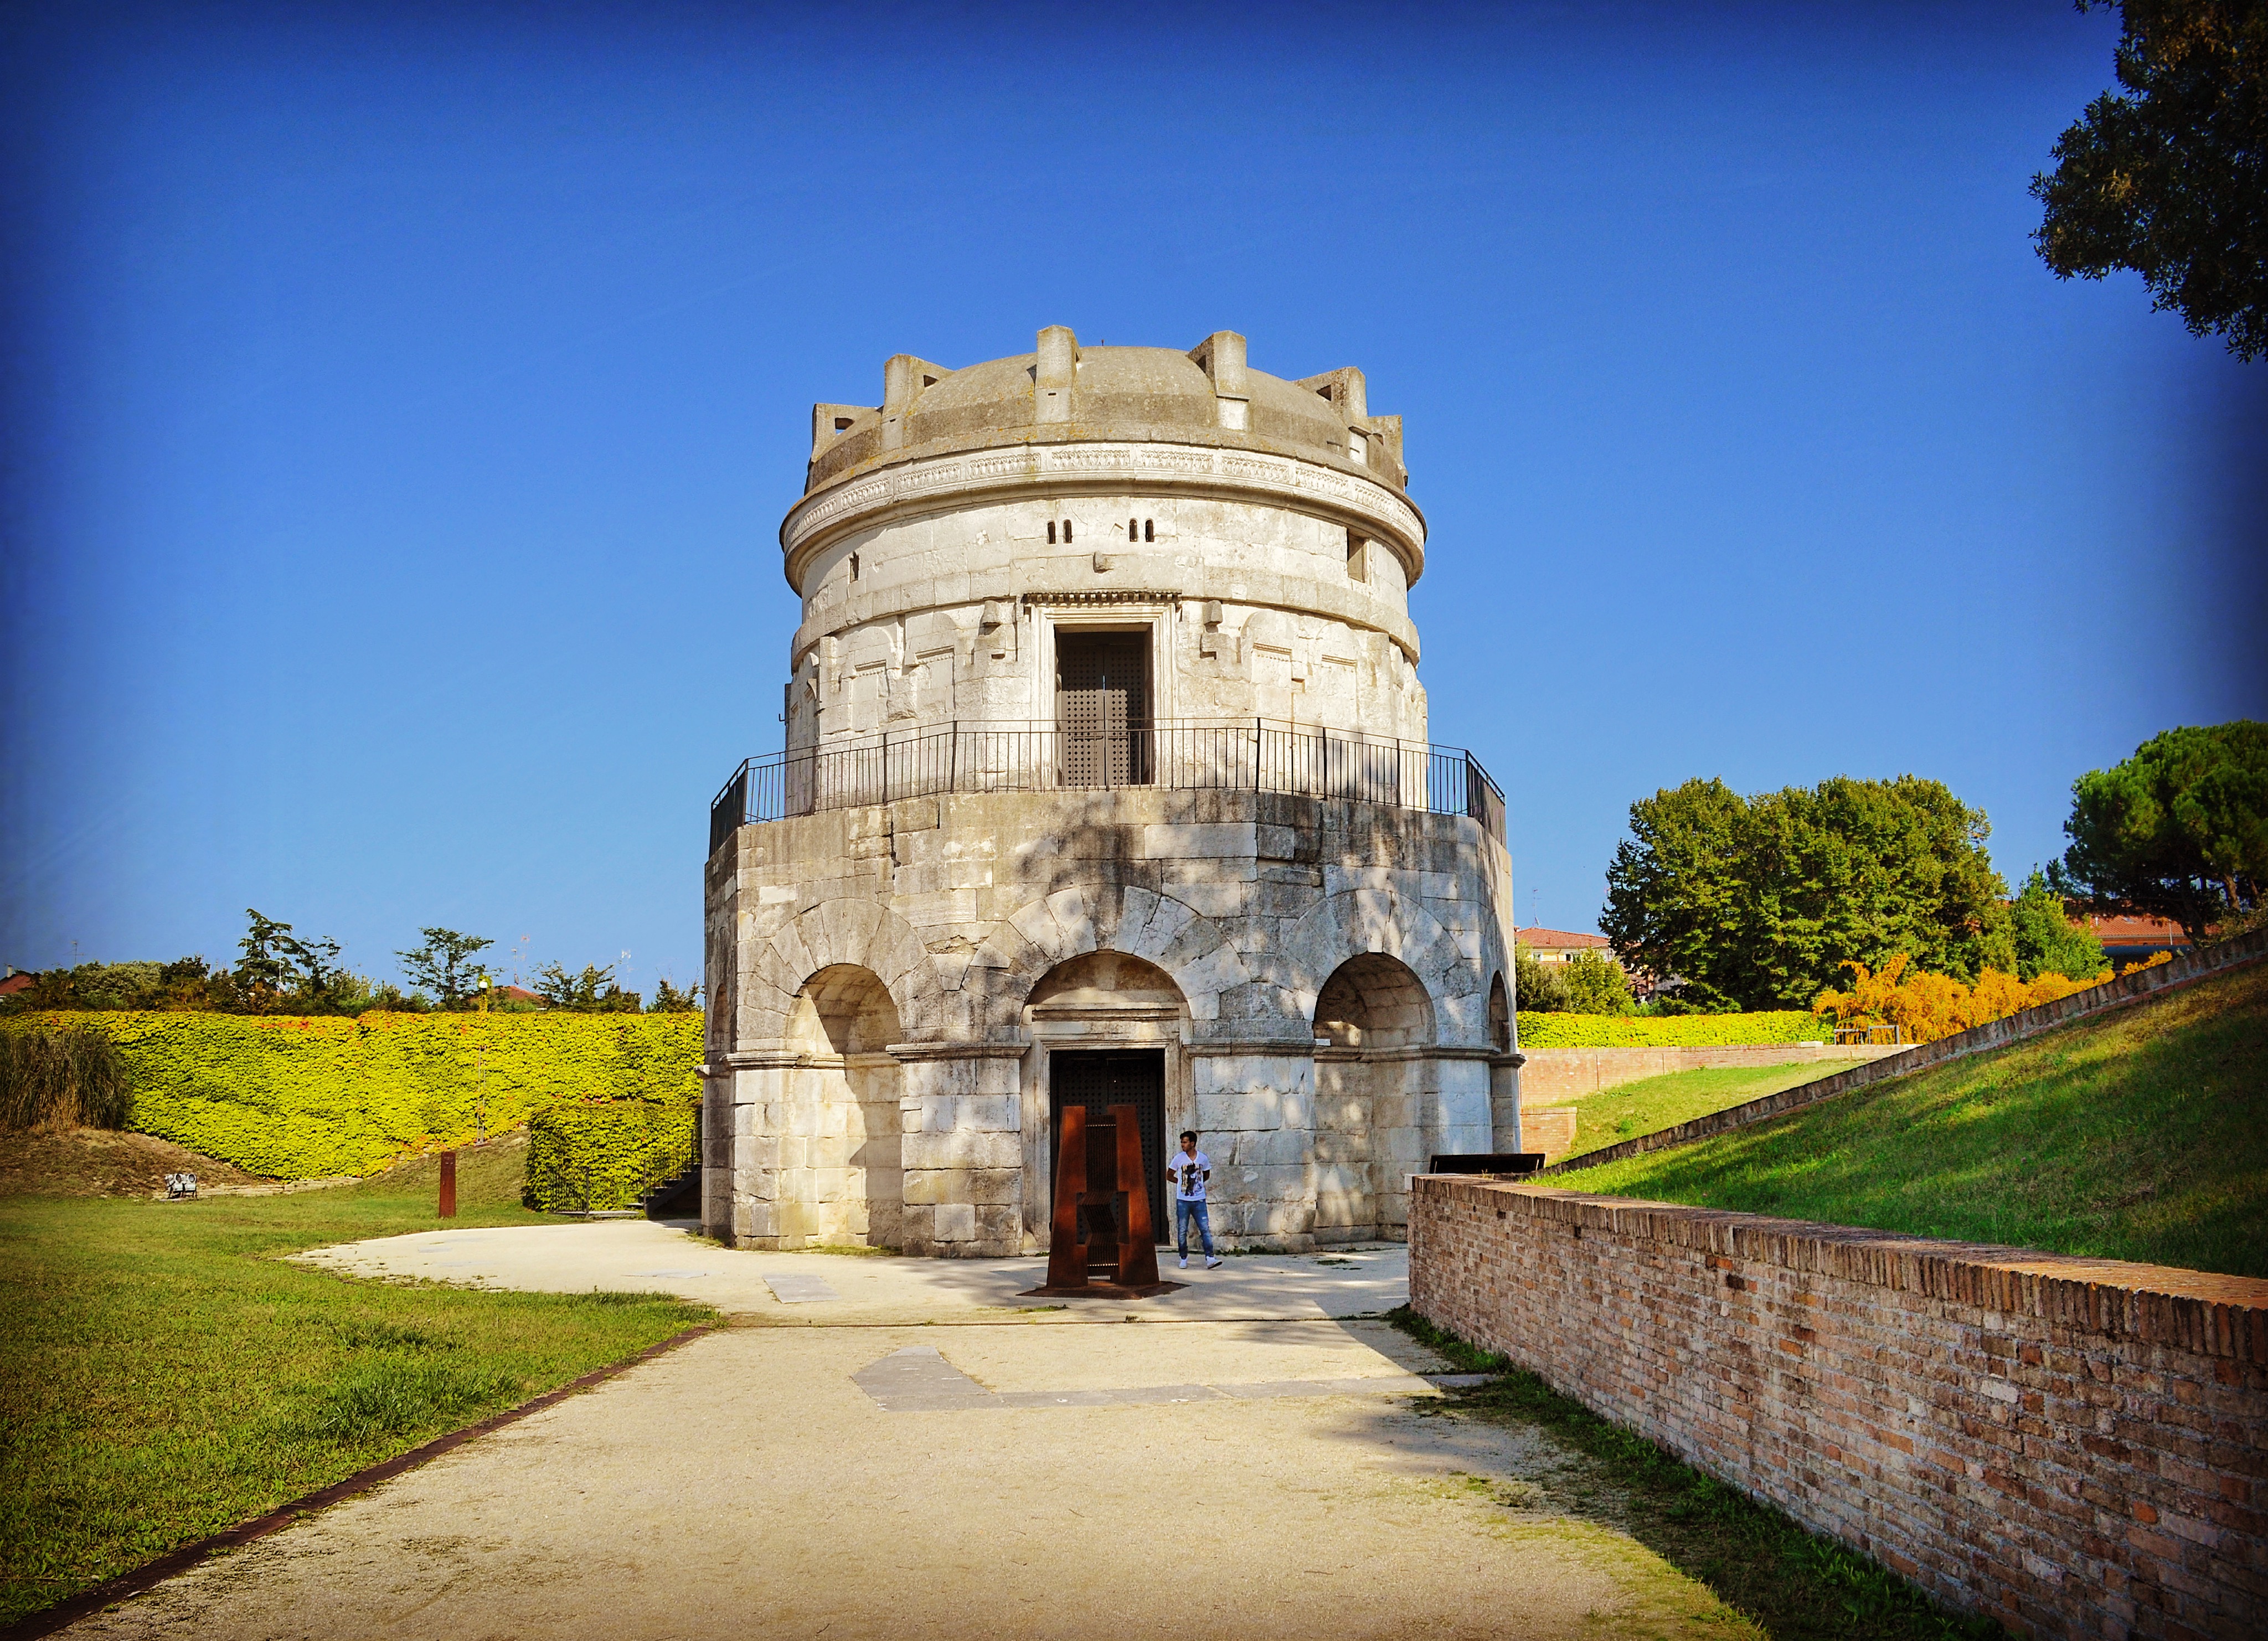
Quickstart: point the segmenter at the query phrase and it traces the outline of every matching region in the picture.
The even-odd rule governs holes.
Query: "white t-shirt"
[[[1210,1159],[1201,1150],[1191,1155],[1178,1149],[1172,1155],[1169,1171],[1173,1179],[1178,1201],[1203,1202],[1206,1199],[1205,1175],[1210,1171]]]

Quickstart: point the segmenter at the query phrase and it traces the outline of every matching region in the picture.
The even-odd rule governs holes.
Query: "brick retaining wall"
[[[1432,1321],[1514,1360],[1612,1421],[1876,1558],[1950,1604],[1990,1614],[2020,1631],[2049,1636],[2252,1637],[2268,1630],[2268,1282],[1515,1185],[1421,1175],[1410,1196],[1410,1304]]]

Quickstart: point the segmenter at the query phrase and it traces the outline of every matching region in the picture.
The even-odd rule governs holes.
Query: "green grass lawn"
[[[2256,966],[2008,1048],[1879,1084],[1768,1122],[1673,1149],[1555,1177],[1554,1186],[1985,1242],[2268,1277],[2268,964]]]
[[[0,1623],[660,1341],[713,1314],[665,1296],[513,1294],[349,1279],[281,1262],[297,1249],[361,1238],[435,1230],[435,1165],[428,1161],[357,1186],[295,1195],[181,1203],[19,1195],[0,1197]],[[518,1205],[524,1142],[505,1142],[460,1158],[458,1227],[544,1222]]]
[[[1804,1083],[1832,1076],[1861,1062],[1855,1057],[1767,1066],[1707,1069],[1657,1076],[1611,1087],[1577,1100],[1578,1127],[1571,1155],[1576,1156],[1735,1106]]]

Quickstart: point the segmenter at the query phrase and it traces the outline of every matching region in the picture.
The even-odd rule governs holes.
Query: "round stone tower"
[[[1066,1104],[1137,1107],[1158,1225],[1171,1135],[1194,1127],[1214,1161],[1213,1223],[1230,1246],[1290,1249],[1403,1234],[1406,1181],[1433,1152],[1518,1150],[1517,1055],[1508,993],[1511,888],[1500,793],[1467,754],[1430,746],[1408,594],[1424,568],[1425,522],[1408,497],[1400,418],[1370,416],[1359,370],[1286,382],[1248,367],[1244,337],[1218,332],[1192,350],[1080,346],[1068,328],[1046,328],[1032,353],[952,371],[903,354],[887,362],[880,407],[817,404],[806,487],[779,534],[805,616],[791,644],[784,751],[743,764],[714,805],[707,876],[708,1091],[703,1114],[704,1221],[740,1247],[869,1244],[939,1255],[1014,1255],[1048,1247],[1057,1119]]]

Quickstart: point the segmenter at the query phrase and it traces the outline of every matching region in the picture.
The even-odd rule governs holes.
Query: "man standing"
[[[1197,1148],[1195,1130],[1184,1130],[1180,1136],[1182,1150],[1172,1160],[1168,1172],[1174,1184],[1176,1238],[1180,1268],[1186,1269],[1189,1263],[1189,1228],[1193,1218],[1197,1228],[1207,1269],[1219,1267],[1223,1262],[1215,1255],[1210,1234],[1206,1201],[1206,1184],[1210,1173],[1210,1159]]]

